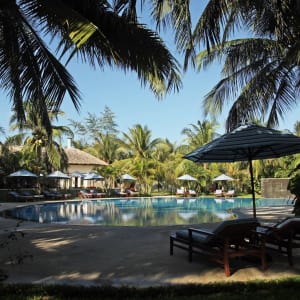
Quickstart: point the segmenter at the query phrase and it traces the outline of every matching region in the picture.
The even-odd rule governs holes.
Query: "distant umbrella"
[[[121,179],[124,180],[130,180],[134,181],[137,179],[128,174],[123,174],[122,176],[121,174]]]
[[[65,181],[64,182],[64,186],[66,189],[66,183],[71,177],[64,173],[60,171],[55,171],[51,173],[46,176],[49,179],[54,181],[57,187],[60,186],[61,186],[60,181],[61,180]]]
[[[21,169],[17,171],[12,173],[7,176],[8,180],[13,180],[11,181],[16,182],[16,185],[14,185],[18,188],[21,187],[25,187],[34,186],[37,181],[38,177],[37,175],[25,169]]]
[[[84,177],[84,174],[78,171],[73,171],[75,172],[71,173],[71,176],[74,177]]]
[[[225,174],[221,174],[221,175],[213,179],[213,181],[230,181],[234,180],[232,177],[228,176]]]
[[[284,132],[257,125],[253,124],[244,124],[199,148],[198,148],[183,157],[194,162],[225,162],[248,161],[249,167],[252,193],[253,209],[253,214],[256,218],[256,210],[253,169],[252,164],[252,160],[276,158],[297,153],[300,153],[300,137],[294,135],[289,132]]]
[[[91,173],[86,174],[83,178],[85,180],[101,180],[105,178],[97,173],[93,172]]]
[[[185,174],[177,178],[177,180],[190,181],[197,181],[197,179],[188,174]]]
[[[47,175],[48,178],[61,179],[71,179],[69,178],[71,177],[66,174],[60,171],[55,171]]]
[[[94,185],[94,181],[103,180],[104,180],[104,177],[97,173],[93,172],[85,174],[85,177],[84,175],[83,180],[88,180],[92,182],[90,184]]]
[[[23,169],[22,169],[20,170],[19,170],[15,172],[8,175],[8,177],[29,177],[35,178],[39,177],[35,174],[27,170]]]

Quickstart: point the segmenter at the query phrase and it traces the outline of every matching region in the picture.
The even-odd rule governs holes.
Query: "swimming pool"
[[[79,225],[87,224],[121,226],[149,226],[178,225],[214,222],[234,218],[231,209],[235,208],[252,207],[252,199],[238,198],[230,199],[196,198],[156,197],[151,197],[147,198],[135,198],[86,200],[82,201],[69,201],[30,205],[16,208],[12,210],[8,211],[8,215],[15,218],[42,223],[78,224]],[[287,205],[287,199],[256,199],[256,206],[266,206]]]

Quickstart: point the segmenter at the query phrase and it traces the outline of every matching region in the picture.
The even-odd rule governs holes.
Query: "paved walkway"
[[[17,227],[17,221],[8,219],[0,218],[0,238],[6,236],[11,229],[15,228],[25,233],[24,237],[19,237],[16,241],[12,241],[5,247],[0,248],[0,268],[8,274],[7,283],[42,283],[46,284],[61,283],[79,285],[110,285],[121,286],[126,285],[139,287],[177,284],[242,281],[263,279],[264,280],[296,275],[300,275],[300,254],[295,260],[295,267],[289,267],[286,257],[274,255],[266,271],[262,271],[258,264],[243,261],[230,277],[225,277],[223,269],[218,265],[208,262],[200,256],[196,256],[192,264],[187,261],[187,253],[179,249],[175,249],[174,257],[169,255],[169,234],[182,226],[142,227],[124,227],[63,225],[35,224],[28,222],[24,222]],[[257,208],[257,215],[260,221],[275,222],[291,214],[292,207],[267,208]],[[242,216],[251,216],[252,210],[241,209],[237,212]],[[9,205],[0,203],[0,209],[5,209]],[[217,224],[202,224],[206,227],[211,227]],[[17,263],[16,258],[23,258],[22,263]]]

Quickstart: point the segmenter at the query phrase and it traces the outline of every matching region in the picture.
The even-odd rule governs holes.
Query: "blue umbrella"
[[[199,148],[185,155],[184,158],[196,162],[224,162],[247,161],[249,162],[249,168],[250,172],[253,206],[253,214],[256,218],[256,208],[252,160],[276,158],[297,153],[300,153],[300,137],[287,132],[280,131],[253,124],[244,124]]]

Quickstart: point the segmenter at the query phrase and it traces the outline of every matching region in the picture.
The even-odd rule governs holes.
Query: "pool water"
[[[252,199],[238,198],[229,199],[199,198],[154,197],[147,198],[127,198],[119,199],[72,201],[40,204],[18,207],[8,212],[9,216],[19,219],[41,223],[53,223],[76,224],[80,225],[85,224],[89,224],[119,226],[147,226],[178,225],[214,222],[230,219],[235,217],[231,210],[234,208],[252,208]],[[256,199],[256,206],[274,206],[287,204],[287,199]]]

